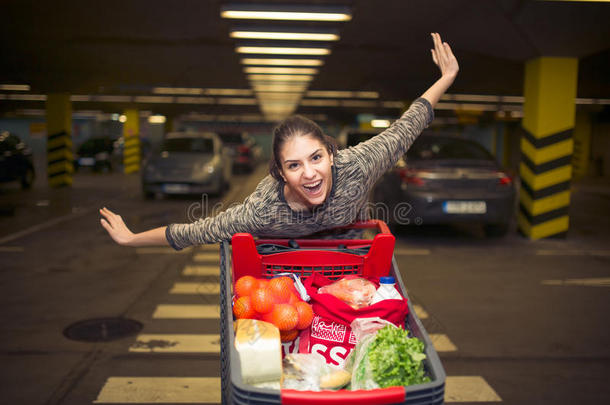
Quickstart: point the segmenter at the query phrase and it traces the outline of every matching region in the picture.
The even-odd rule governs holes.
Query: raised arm
[[[440,35],[437,33],[431,33],[435,49],[431,49],[432,57],[433,61],[439,68],[441,72],[441,78],[436,81],[430,88],[423,93],[421,97],[426,99],[431,105],[433,109],[443,94],[444,94],[454,81],[459,70],[459,66],[456,58],[453,54],[451,49],[448,43],[442,41]]]
[[[105,207],[100,209],[100,213],[104,218],[100,219],[101,224],[115,242],[121,245],[134,247],[143,246],[170,246],[165,235],[166,227],[160,227],[139,233],[133,233],[125,224],[121,216],[116,214]]]

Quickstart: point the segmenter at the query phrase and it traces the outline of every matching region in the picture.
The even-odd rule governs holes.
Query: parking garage
[[[307,2],[214,2],[105,2],[100,4],[4,2],[0,55],[0,165],[0,255],[3,334],[0,354],[3,364],[2,398],[9,404],[147,403],[222,403],[235,398],[220,365],[230,349],[222,337],[223,304],[225,270],[230,272],[228,241],[174,250],[168,242],[129,247],[115,243],[100,223],[103,206],[120,215],[131,231],[142,232],[171,224],[199,223],[245,201],[269,173],[274,127],[294,113],[316,122],[343,152],[386,131],[441,76],[431,57],[431,33],[439,32],[459,61],[459,74],[434,107],[434,117],[412,148],[371,187],[368,214],[387,223],[395,239],[393,258],[414,315],[421,323],[443,370],[433,381],[442,394],[430,403],[604,403],[610,399],[606,381],[610,372],[607,312],[609,307],[610,83],[610,6],[600,1],[486,1],[420,2],[350,0]]]

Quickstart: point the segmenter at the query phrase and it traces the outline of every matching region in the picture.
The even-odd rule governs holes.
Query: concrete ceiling
[[[541,56],[564,56],[580,58],[578,97],[610,98],[610,3],[585,2],[502,0],[409,0],[265,1],[265,3],[294,4],[346,5],[352,8],[353,20],[341,23],[238,22],[220,18],[220,7],[228,2],[216,0],[108,0],[101,2],[4,0],[1,6],[3,18],[0,27],[0,83],[28,83],[32,93],[67,92],[74,94],[150,94],[150,88],[156,86],[214,88],[250,88],[235,50],[236,40],[228,38],[230,27],[240,24],[274,26],[332,27],[339,29],[340,41],[331,44],[332,51],[310,85],[309,90],[366,90],[379,92],[381,100],[410,100],[421,94],[439,75],[430,58],[430,32],[437,31],[451,44],[461,66],[460,75],[450,91],[454,93],[512,95],[522,95],[524,61]],[[257,106],[169,106],[155,106],[156,110],[214,112],[258,112]],[[324,112],[340,116],[364,112],[357,108],[322,108],[300,107],[298,111],[304,113]],[[0,102],[5,111],[13,106],[7,100]]]

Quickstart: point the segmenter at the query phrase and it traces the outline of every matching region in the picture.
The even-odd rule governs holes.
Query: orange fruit
[[[292,293],[296,291],[295,289],[293,280],[291,278],[284,276],[274,278],[269,281],[269,288],[272,292],[276,298],[276,303],[287,303],[289,300]]]
[[[252,304],[250,296],[245,296],[239,298],[234,302],[233,309],[234,316],[238,319],[244,319],[242,318],[250,319],[255,318],[256,314]]]
[[[276,304],[273,308],[271,315],[271,319],[273,324],[281,331],[288,331],[293,329],[297,326],[299,319],[298,313],[296,309],[293,305],[287,304]]]
[[[252,304],[255,311],[264,314],[269,312],[273,309],[274,305],[274,298],[272,292],[267,288],[258,288],[252,292],[251,296]]]
[[[274,323],[272,321],[272,311],[269,312],[264,314],[259,314],[260,320],[270,323]]]
[[[268,286],[269,280],[265,279],[258,279],[258,288],[266,288]]]
[[[314,315],[311,305],[303,301],[301,301],[297,303],[296,302],[295,307],[298,313],[298,322],[296,328],[300,330],[309,327],[313,319]]]
[[[280,331],[280,337],[282,342],[289,342],[294,340],[298,336],[299,332],[296,328],[288,331]]]
[[[258,287],[258,281],[254,276],[245,275],[247,276],[240,277],[235,284],[235,288],[234,289],[235,293],[238,297],[242,297],[250,295],[252,291]]]
[[[303,302],[298,294],[294,293],[291,293],[288,302],[289,304],[294,305],[298,302]]]

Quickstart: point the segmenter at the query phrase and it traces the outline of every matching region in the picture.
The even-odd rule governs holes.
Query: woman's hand
[[[431,33],[434,44],[434,49],[431,50],[434,63],[439,67],[442,76],[448,78],[455,79],[459,70],[459,66],[457,60],[453,54],[451,49],[448,43],[442,41],[440,35],[437,33]]]
[[[129,246],[133,239],[134,235],[127,227],[121,217],[104,207],[105,208],[100,209],[100,213],[104,218],[100,219],[101,224],[106,230],[114,241],[121,245]]]

